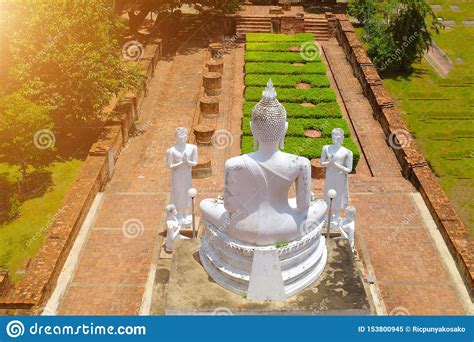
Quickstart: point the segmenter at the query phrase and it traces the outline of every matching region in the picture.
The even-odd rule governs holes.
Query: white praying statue
[[[165,247],[166,252],[172,252],[174,243],[176,239],[185,239],[186,237],[180,234],[181,225],[177,217],[177,212],[176,207],[172,204],[168,204],[165,209],[167,216],[167,233]]]
[[[351,206],[347,206],[345,209],[345,218],[341,221],[340,228],[342,232],[344,237],[348,239],[351,247],[352,251],[355,251],[355,241],[354,237],[355,233],[355,215],[356,211],[355,207]]]
[[[348,174],[352,172],[353,162],[353,153],[342,145],[344,138],[344,131],[340,128],[334,128],[331,133],[333,145],[323,145],[321,156],[321,166],[326,168],[325,187],[324,198],[329,207],[329,200],[328,191],[331,189],[335,189],[337,196],[332,200],[331,211],[331,225],[337,225],[339,220],[340,210],[345,208],[348,204]]]
[[[285,108],[278,102],[276,92],[270,80],[262,94],[262,98],[252,111],[251,129],[257,151],[227,160],[225,164],[224,200],[206,199],[200,203],[200,208],[205,225],[205,233],[201,241],[200,258],[205,269],[218,284],[239,294],[246,294],[248,299],[263,300],[282,300],[302,290],[314,282],[324,269],[327,258],[326,240],[321,235],[324,214],[327,208],[325,201],[311,200],[311,164],[307,158],[279,151],[283,145],[288,125]],[[296,198],[288,199],[288,192],[294,183],[296,187]]]
[[[192,167],[198,164],[198,150],[196,145],[188,144],[188,132],[186,128],[178,127],[176,130],[176,145],[167,150],[167,165],[171,170],[171,203],[174,204],[178,213],[178,219],[181,224],[187,226],[191,223],[192,219],[191,215],[189,215],[189,208],[191,204],[191,200],[188,194],[188,190],[192,187]]]

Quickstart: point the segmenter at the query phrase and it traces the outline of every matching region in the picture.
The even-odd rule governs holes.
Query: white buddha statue
[[[176,130],[176,145],[167,150],[167,165],[171,172],[171,202],[176,207],[179,223],[186,226],[190,224],[192,219],[189,214],[189,207],[191,204],[191,200],[188,194],[188,190],[192,187],[192,167],[198,164],[198,150],[196,145],[190,144],[187,143],[188,137],[188,132],[186,128],[178,127]]]
[[[282,152],[278,147],[283,147],[285,135],[288,127],[285,108],[277,101],[275,90],[270,79],[259,103],[254,108],[252,114],[251,128],[258,151],[229,159],[225,164],[225,184],[223,201],[214,199],[205,199],[199,204],[206,229],[201,245],[200,255],[203,266],[215,281],[225,287],[238,293],[246,293],[249,286],[250,276],[255,251],[277,250],[286,297],[307,287],[317,278],[324,268],[327,252],[324,238],[320,233],[327,204],[323,201],[311,201],[311,165],[307,158]],[[296,187],[296,198],[288,199],[288,192],[294,183]]]
[[[336,197],[332,200],[331,211],[331,225],[337,226],[339,222],[340,210],[346,208],[348,204],[348,174],[352,172],[353,162],[353,153],[342,145],[344,137],[344,131],[340,128],[334,128],[331,133],[333,145],[323,145],[321,156],[321,166],[326,167],[325,187],[324,198],[329,207],[328,191],[333,188],[337,193]]]

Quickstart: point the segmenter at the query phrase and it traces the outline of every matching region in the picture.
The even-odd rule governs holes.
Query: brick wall
[[[408,178],[420,192],[446,243],[469,290],[474,294],[474,240],[471,236],[453,208],[441,186],[438,179],[417,147],[415,141],[409,143],[393,150],[402,168],[404,176]],[[351,24],[345,15],[335,15],[336,21],[334,35],[343,49],[355,75],[358,79],[373,109],[375,117],[379,122],[388,140],[402,134],[401,130],[409,131],[406,126],[387,91],[383,85],[377,71],[365,51]],[[326,15],[329,19],[335,17]],[[403,141],[401,135],[398,141]]]
[[[136,94],[128,92],[121,100],[111,100],[112,106],[110,110],[117,114],[116,119],[108,122],[104,126],[98,139],[92,146],[78,176],[66,195],[58,211],[50,222],[41,248],[36,256],[28,265],[25,276],[16,284],[10,284],[7,274],[0,271],[0,314],[11,314],[26,315],[39,313],[49,298],[56,285],[57,280],[74,242],[78,232],[81,227],[97,193],[103,190],[107,182],[112,178],[114,166],[122,148],[126,143],[134,122],[139,116],[140,102],[146,94],[146,87],[152,77],[157,60],[161,57],[161,41],[153,39],[153,46],[147,47],[148,58],[139,62],[144,68],[148,81],[145,87]]]

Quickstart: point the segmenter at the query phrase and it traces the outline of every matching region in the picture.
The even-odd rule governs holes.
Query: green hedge
[[[336,102],[336,97],[334,91],[330,88],[306,89],[301,89],[281,88],[277,89],[278,99],[283,102],[290,102],[295,103],[310,102],[316,104],[323,102]],[[261,99],[263,90],[262,87],[246,87],[245,92],[245,101],[258,101]]]
[[[271,75],[273,76],[266,75],[250,74],[245,76],[245,86],[260,86],[265,87],[270,77],[275,87],[280,88],[286,87],[289,88],[294,88],[297,84],[302,82],[307,83],[314,87],[318,88],[329,87],[330,85],[329,81],[326,75],[308,74],[310,75]]]
[[[257,63],[247,62],[245,65],[245,70],[246,74],[292,74],[296,75],[303,74],[326,74],[326,68],[324,64],[319,62],[311,63],[307,63],[303,65],[299,66],[295,66],[290,63]]]
[[[341,118],[342,116],[338,102],[325,102],[315,105],[315,107],[305,107],[300,104],[296,103],[290,103],[280,102],[285,108],[287,112],[287,118]],[[257,102],[251,102],[249,101],[244,103],[243,111],[245,116],[251,116],[252,110]]]
[[[330,118],[320,119],[311,119],[295,118],[289,121],[288,129],[286,135],[289,137],[304,137],[305,130],[312,129],[320,131],[322,133],[322,137],[331,137],[331,131],[335,128],[339,127],[343,129],[345,133],[346,137],[350,136],[350,130],[345,119],[341,118],[337,119]],[[242,130],[244,135],[248,136],[252,135],[249,123],[252,119],[249,117],[244,117],[242,125]]]
[[[246,43],[253,42],[299,42],[314,41],[314,36],[310,33],[302,33],[291,35],[282,34],[264,33],[246,33]]]
[[[245,54],[245,62],[277,62],[300,63],[309,63],[320,62],[320,57],[315,55],[311,61],[307,61],[301,53],[297,52],[274,52],[270,51],[266,52],[256,51],[246,51]]]
[[[301,47],[301,45],[305,43],[297,42],[258,42],[256,43],[247,43],[246,46],[246,50],[249,51],[277,51],[281,52],[284,51],[289,52],[291,48],[296,46]]]
[[[309,159],[320,158],[322,147],[332,143],[330,138],[316,138],[316,139],[300,137],[287,137],[285,140],[285,147],[282,151],[289,153],[303,156]],[[344,146],[352,151],[354,159],[353,165],[353,169],[355,169],[360,159],[360,153],[354,142],[349,138],[344,140]],[[249,136],[242,136],[242,154],[253,152],[253,137]]]

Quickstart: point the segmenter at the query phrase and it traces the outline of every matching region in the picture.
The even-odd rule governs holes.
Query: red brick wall
[[[438,179],[417,147],[413,140],[406,146],[393,150],[402,168],[404,174],[420,192],[435,221],[439,228],[465,282],[474,295],[474,240],[471,236],[453,208],[441,186]],[[336,15],[335,36],[345,52],[346,56],[352,67],[354,74],[358,79],[373,109],[375,115],[388,139],[399,134],[400,130],[409,131],[397,109],[393,106],[393,102],[387,91],[382,84],[379,76],[370,59],[363,48],[352,26],[345,15]]]

